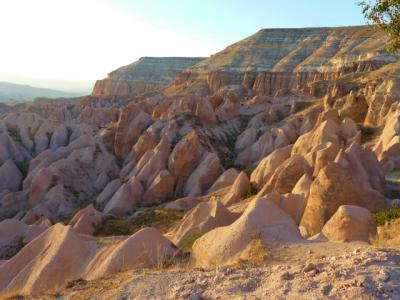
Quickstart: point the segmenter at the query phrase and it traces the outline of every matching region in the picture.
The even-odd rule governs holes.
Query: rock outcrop
[[[25,247],[14,257],[0,266],[0,291],[17,292],[27,294],[36,294],[46,291],[64,287],[67,282],[73,280],[80,278],[82,270],[92,257],[97,248],[97,243],[93,240],[83,239],[76,235],[71,227],[58,224],[48,229],[45,233],[30,243]]]
[[[376,236],[377,232],[371,213],[366,208],[348,205],[344,205],[339,207],[335,214],[332,217],[324,226],[321,233],[331,241],[340,242],[360,241],[369,242]]]
[[[178,79],[169,90],[171,91],[182,90],[178,84],[184,85],[187,81],[201,80],[214,93],[226,86],[240,85],[244,90],[251,90],[254,94],[275,96],[284,95],[293,90],[309,93],[315,96],[322,97],[328,92],[328,81],[333,81],[338,78],[344,73],[352,73],[372,71],[397,60],[394,56],[383,55],[387,37],[372,27],[364,26],[354,27],[320,28],[280,29],[264,29],[251,36],[228,47],[222,51],[208,58],[179,74]]]
[[[250,184],[249,179],[246,173],[242,171],[237,177],[227,193],[226,194],[222,200],[222,203],[227,206],[229,206],[236,203],[245,198],[245,197],[248,193],[250,188]]]
[[[170,260],[177,254],[177,248],[159,231],[153,228],[144,228],[139,231],[127,239],[123,241],[115,247],[111,247],[100,250],[87,267],[84,278],[89,279],[93,279],[111,275],[123,271],[134,268],[161,267]]]
[[[233,184],[238,176],[239,176],[239,174],[237,170],[233,168],[231,168],[227,170],[222,174],[221,174],[208,191],[210,193],[214,192],[220,189],[224,188]]]
[[[309,235],[313,235],[319,233],[322,229],[324,225],[337,210],[342,205],[355,205],[367,208],[371,211],[377,211],[384,208],[384,196],[377,191],[364,186],[354,181],[350,173],[337,163],[331,162],[319,172],[317,177],[311,185],[307,203],[300,225],[305,227]]]
[[[11,294],[16,293],[33,295],[65,287],[68,282],[80,279],[93,279],[109,275],[132,268],[161,266],[178,252],[176,247],[155,228],[144,228],[117,245],[102,246],[97,243],[95,239],[85,235],[78,235],[71,226],[65,226],[57,223],[26,246],[13,258],[0,265],[0,291]]]
[[[374,148],[374,152],[375,152],[378,159],[386,172],[391,171],[398,170],[400,166],[399,163],[400,139],[400,108],[398,104],[392,106],[391,109],[387,115],[385,125],[381,135]]]
[[[20,221],[15,219],[6,219],[0,222],[0,255],[1,259],[9,259],[11,255],[14,255],[16,250],[20,250],[18,248],[31,241],[37,237],[49,227],[48,223],[27,225]]]
[[[107,216],[94,208],[93,204],[88,205],[88,206],[76,213],[69,223],[76,232],[83,234],[92,235],[95,231],[97,226],[98,226],[104,221]]]
[[[107,78],[97,81],[92,92],[92,96],[100,97],[115,96],[131,96],[138,95],[157,90],[173,81],[176,75],[180,72],[204,59],[200,57],[143,57],[133,63],[115,70],[109,74]]]
[[[212,230],[195,241],[192,254],[195,261],[196,266],[207,268],[222,264],[230,263],[234,262],[235,258],[243,251],[251,240],[259,235],[262,237],[262,231],[270,225],[286,225],[289,229],[289,234],[294,240],[301,239],[297,226],[291,217],[284,212],[276,205],[272,202],[264,198],[253,201],[247,208],[240,218],[230,225]]]
[[[185,246],[185,243],[189,243],[193,237],[200,236],[215,228],[230,225],[237,218],[236,214],[232,213],[223,205],[219,202],[212,201],[214,202],[202,202],[188,212],[182,219],[168,234],[171,238],[172,242],[179,247]]]
[[[123,216],[132,211],[142,199],[143,191],[143,187],[140,181],[137,177],[133,176],[130,180],[122,185],[109,201],[104,208],[104,212],[107,213],[119,216]]]

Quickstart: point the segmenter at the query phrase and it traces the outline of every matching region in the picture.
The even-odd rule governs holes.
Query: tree
[[[400,0],[377,0],[373,1],[363,1],[359,3],[362,8],[364,14],[366,18],[376,25],[388,34],[390,38],[390,42],[387,48],[388,52],[392,53],[400,49]]]

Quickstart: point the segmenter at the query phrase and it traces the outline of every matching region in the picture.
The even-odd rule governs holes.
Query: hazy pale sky
[[[233,0],[78,0],[0,0],[0,81],[8,81],[58,89],[81,91],[89,91],[95,80],[103,78],[112,70],[132,62],[143,56],[207,56],[221,50],[230,44],[248,36],[263,28],[338,26],[366,24],[356,0],[249,0],[245,1]]]

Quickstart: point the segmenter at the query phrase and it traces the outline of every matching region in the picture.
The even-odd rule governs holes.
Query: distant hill
[[[141,94],[155,90],[170,83],[175,79],[176,75],[185,69],[196,64],[205,59],[204,57],[142,57],[139,60],[115,70],[108,74],[108,77],[102,80],[98,80],[95,85],[92,94],[94,96],[109,96],[113,95],[124,96],[129,96]]]
[[[0,82],[0,102],[26,101],[29,101],[33,100],[37,97],[57,98],[68,97],[72,97],[81,96],[77,93],[66,92],[50,89],[33,87],[33,86],[18,84],[7,82]]]

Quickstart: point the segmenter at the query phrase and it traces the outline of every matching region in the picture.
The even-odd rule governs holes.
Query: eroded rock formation
[[[400,65],[397,56],[384,53],[386,37],[372,27],[354,27],[263,30],[206,59],[194,58],[146,58],[110,73],[109,77],[97,83],[92,95],[78,99],[55,100],[43,99],[0,110],[0,217],[8,230],[0,236],[0,245],[8,246],[16,236],[23,235],[28,243],[19,253],[0,264],[0,289],[11,292],[35,294],[64,287],[69,281],[81,278],[88,280],[110,275],[132,268],[155,267],[172,262],[179,251],[190,251],[195,265],[205,268],[237,262],[256,239],[263,246],[284,243],[310,244],[309,237],[316,235],[321,243],[361,240],[366,242],[375,232],[370,213],[382,210],[395,203],[396,189],[386,181],[387,172],[399,171],[399,110],[398,106]],[[163,233],[153,228],[145,228],[122,240],[107,245],[92,236],[100,225],[111,220],[125,222],[138,220],[148,206],[170,212],[184,211],[182,219]],[[68,270],[61,270],[60,261],[69,266]],[[69,220],[68,227],[58,223]]]

